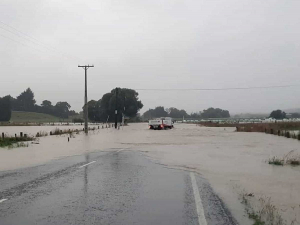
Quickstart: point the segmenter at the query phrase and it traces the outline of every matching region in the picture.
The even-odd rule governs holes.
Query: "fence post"
[[[20,136],[22,139],[23,135],[23,132],[20,132]]]
[[[4,139],[4,132],[2,132],[2,139]]]

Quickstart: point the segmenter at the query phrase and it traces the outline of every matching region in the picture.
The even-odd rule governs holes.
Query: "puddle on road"
[[[241,224],[246,224],[243,211],[233,187],[238,187],[246,192],[254,194],[255,198],[262,196],[271,197],[273,204],[277,207],[289,225],[295,217],[300,222],[300,195],[299,191],[300,183],[300,167],[283,166],[275,167],[264,162],[274,156],[280,157],[295,149],[295,154],[300,154],[300,141],[259,133],[236,133],[233,128],[208,128],[184,124],[177,124],[173,130],[164,130],[160,131],[148,130],[147,124],[131,124],[119,130],[111,129],[102,129],[90,132],[89,137],[82,134],[76,135],[67,142],[67,135],[43,137],[39,139],[40,145],[31,145],[27,148],[18,148],[10,150],[0,148],[0,171],[14,169],[41,164],[53,159],[69,156],[83,154],[87,152],[106,150],[112,150],[130,147],[134,150],[140,151],[159,162],[173,167],[194,168],[211,182],[212,186],[227,204]],[[23,132],[34,133],[56,127],[22,127]],[[19,127],[1,127],[1,132],[14,133]],[[65,129],[77,129],[72,126]]]

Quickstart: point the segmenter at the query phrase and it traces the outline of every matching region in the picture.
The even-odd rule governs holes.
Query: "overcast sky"
[[[88,69],[88,98],[97,100],[117,86],[135,89],[152,88],[186,88],[222,88],[300,84],[300,1],[296,0],[142,0],[25,0],[0,0],[0,97],[9,94],[15,97],[28,87],[33,90],[38,104],[47,99],[54,104],[58,101],[68,101],[76,111],[81,110],[84,98],[84,70],[77,65],[92,64],[96,67]],[[166,92],[138,91],[144,106],[143,111],[158,106],[183,108],[190,112],[195,112],[210,107],[217,107],[228,109],[231,113],[252,112],[267,112],[279,108],[284,109],[300,107],[300,86],[275,89],[210,91],[170,91]],[[31,39],[26,34],[36,39]],[[15,29],[24,33],[19,33]]]

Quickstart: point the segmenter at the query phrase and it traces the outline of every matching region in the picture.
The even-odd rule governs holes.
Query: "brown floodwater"
[[[0,171],[8,170],[41,164],[53,159],[95,151],[108,151],[126,148],[136,151],[140,151],[154,161],[170,167],[196,171],[208,179],[214,189],[226,203],[234,215],[241,224],[248,224],[243,206],[239,197],[239,193],[253,193],[253,203],[260,198],[271,198],[271,202],[277,207],[280,214],[289,225],[295,219],[300,222],[300,167],[270,165],[265,161],[274,156],[282,157],[293,149],[295,154],[300,154],[300,141],[261,133],[246,133],[234,132],[234,128],[212,128],[202,127],[190,124],[176,124],[175,129],[158,131],[148,130],[147,124],[131,124],[119,130],[111,129],[103,129],[92,131],[87,136],[82,133],[67,141],[68,135],[43,137],[39,139],[38,144],[30,144],[29,147],[10,149],[0,149]],[[56,127],[40,126],[38,127],[1,127],[0,131],[10,134],[16,133],[21,128],[24,133],[30,133],[34,134],[39,131],[50,131]],[[67,127],[59,129],[74,129]]]

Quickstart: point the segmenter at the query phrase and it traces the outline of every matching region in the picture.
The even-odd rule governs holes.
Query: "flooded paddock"
[[[102,129],[89,132],[88,137],[83,133],[76,135],[67,142],[68,135],[51,136],[39,138],[39,144],[30,144],[28,148],[0,149],[0,170],[8,170],[42,164],[51,160],[73,155],[77,155],[97,151],[109,151],[117,149],[128,149],[141,152],[152,160],[171,168],[178,168],[198,172],[208,179],[214,189],[223,199],[242,225],[246,216],[240,197],[240,193],[249,193],[253,194],[252,202],[253,206],[257,205],[260,198],[269,198],[276,207],[286,222],[286,224],[291,224],[293,220],[300,221],[300,195],[299,191],[300,183],[300,167],[287,165],[283,166],[269,165],[267,161],[272,157],[281,157],[293,150],[293,154],[300,154],[300,141],[262,133],[245,133],[235,132],[235,128],[213,128],[197,126],[193,124],[175,124],[175,129],[157,131],[149,130],[147,124],[131,124],[118,130],[112,129]],[[43,129],[48,131],[53,130],[54,126],[41,126],[37,127],[22,127],[24,133],[25,132],[34,134]],[[15,133],[20,127],[2,127],[5,133]]]

